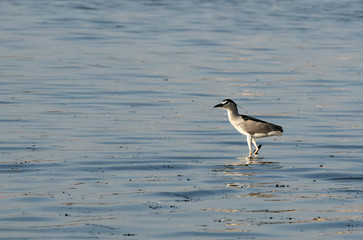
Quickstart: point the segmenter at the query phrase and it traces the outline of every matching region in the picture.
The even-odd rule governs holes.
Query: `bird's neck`
[[[239,116],[238,109],[235,107],[231,107],[233,108],[229,108],[227,109],[228,113],[228,117],[230,120],[238,116]]]

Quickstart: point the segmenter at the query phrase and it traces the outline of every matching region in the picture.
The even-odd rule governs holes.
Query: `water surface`
[[[0,239],[187,239],[360,239],[363,233],[362,174],[362,53],[363,5],[360,1],[222,1],[103,1],[1,1],[0,6],[0,104],[2,113],[0,119],[0,195]],[[248,149],[244,138],[229,125],[225,111],[211,108],[228,96],[240,105],[240,112],[284,126],[284,136],[259,139],[263,146],[258,159],[246,159]]]

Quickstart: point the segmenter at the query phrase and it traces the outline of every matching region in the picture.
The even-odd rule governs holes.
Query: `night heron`
[[[214,108],[221,107],[225,108],[228,112],[228,118],[230,122],[241,134],[246,135],[249,151],[249,157],[253,156],[252,155],[251,143],[253,143],[256,149],[253,153],[257,155],[259,150],[261,149],[262,145],[257,145],[255,138],[258,138],[272,136],[281,136],[283,131],[282,127],[271,123],[265,122],[265,121],[248,116],[239,114],[237,106],[235,102],[230,99],[224,99],[221,103],[214,106]]]

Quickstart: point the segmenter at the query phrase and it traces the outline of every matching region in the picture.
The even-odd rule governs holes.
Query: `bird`
[[[225,108],[228,112],[228,118],[231,124],[237,131],[246,136],[249,150],[249,156],[247,157],[252,157],[252,153],[251,142],[256,148],[254,152],[256,156],[263,145],[257,145],[255,138],[267,137],[272,136],[281,136],[283,132],[283,128],[281,126],[270,123],[256,118],[245,115],[239,115],[237,105],[233,100],[229,99],[225,99],[220,103],[214,106],[214,108]]]

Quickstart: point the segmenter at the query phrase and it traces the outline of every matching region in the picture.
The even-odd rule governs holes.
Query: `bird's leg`
[[[257,156],[259,151],[262,147],[262,144],[258,145],[258,150],[256,149],[254,153],[255,153]]]
[[[251,144],[252,139],[253,139],[251,135],[247,135],[247,142],[249,150],[249,157],[253,156],[252,155],[252,151]]]
[[[261,144],[257,146],[257,144],[255,138],[252,138],[252,142],[256,148],[256,151],[255,149],[254,154],[258,155],[258,153],[262,146]]]

